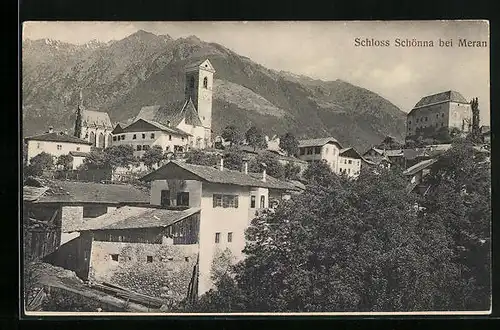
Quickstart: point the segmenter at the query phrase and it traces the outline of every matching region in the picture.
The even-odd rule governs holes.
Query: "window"
[[[116,261],[118,261],[118,256],[120,255],[116,254],[110,254],[111,260]]]
[[[227,238],[227,240],[229,243],[232,242],[232,238],[233,234],[232,232],[229,232]]]
[[[251,201],[250,206],[251,208],[255,208],[256,204],[256,196],[252,195],[251,197]]]
[[[142,146],[141,145],[137,145],[136,149],[138,150],[136,151],[141,151],[142,150]]]
[[[124,140],[125,140],[125,135],[121,135],[121,139]]]
[[[147,263],[152,263],[153,261],[153,256],[147,256]]]
[[[150,145],[143,145],[142,147],[143,151],[146,151],[150,149],[149,146]]]
[[[155,138],[155,133],[151,133],[150,138],[153,139]]]
[[[142,139],[145,139],[146,138],[146,134],[144,132],[142,135]]]
[[[121,136],[117,136],[117,140],[120,141],[121,140]]]
[[[76,151],[80,151],[80,147],[78,147],[77,146]]]
[[[350,175],[351,170],[352,169],[348,168],[348,172]]]
[[[428,117],[425,117],[425,121],[427,122],[428,121]]]
[[[307,154],[309,155],[313,154],[313,148],[307,148]]]
[[[220,232],[216,232],[218,233],[215,233],[215,242],[217,245],[220,241]]]
[[[263,195],[261,195],[260,200],[260,208],[264,208],[265,206],[265,196]]]
[[[189,262],[189,257],[184,257],[185,261],[188,262]]]
[[[352,160],[348,160],[348,164],[352,164]]]
[[[213,206],[214,208],[218,207],[229,208],[238,208],[238,196],[236,195],[230,195],[214,194],[213,197]]]
[[[136,134],[133,134],[133,135],[132,139],[136,139],[137,138]]]
[[[116,141],[117,139],[117,137],[115,136],[113,136],[113,141]]]
[[[439,114],[436,114],[437,119],[439,116]]]
[[[161,206],[165,207],[166,206],[170,206],[170,191],[168,190],[161,190],[161,197],[160,195],[161,201]]]
[[[342,168],[339,168],[340,173],[342,173],[343,169],[342,171]]]
[[[57,150],[62,150],[62,145],[57,145]]]
[[[408,121],[408,124],[411,125],[411,121],[412,120]]]
[[[177,195],[177,205],[180,206],[189,206],[189,192],[179,192]]]
[[[320,154],[321,152],[321,147],[316,147],[314,148],[315,154]]]
[[[39,150],[40,147],[40,143],[37,143],[37,147]]]
[[[300,148],[300,155],[304,155],[305,153],[305,148]]]
[[[181,141],[184,141],[184,137],[183,138],[182,136]]]
[[[169,141],[173,140],[172,139],[172,136],[170,134],[169,136]]]
[[[445,126],[444,125],[444,123],[441,123],[441,127]]]
[[[208,80],[206,76],[203,80],[203,86],[204,88],[208,88]]]

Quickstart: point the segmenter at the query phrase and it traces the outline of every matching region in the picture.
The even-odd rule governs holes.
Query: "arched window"
[[[105,146],[105,137],[103,133],[101,132],[98,137],[97,147],[98,146],[100,148],[104,148]]]
[[[190,79],[190,88],[194,88],[195,84],[195,80],[193,76],[191,76]]]
[[[96,136],[94,132],[92,130],[90,133],[90,141],[88,142],[92,143],[92,146],[96,146]]]
[[[208,80],[206,76],[203,80],[203,86],[204,88],[208,88]]]

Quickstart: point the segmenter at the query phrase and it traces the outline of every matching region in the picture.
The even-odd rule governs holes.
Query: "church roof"
[[[39,135],[29,137],[25,138],[26,141],[31,140],[39,141],[62,142],[71,143],[82,144],[91,145],[92,143],[74,136],[70,135],[60,132],[54,132],[50,133],[47,133]]]
[[[211,72],[213,73],[216,71],[215,70],[211,63],[208,59],[202,59],[204,60],[199,60],[191,63],[185,66],[185,71],[191,71],[200,69],[200,68]]]
[[[414,107],[410,113],[415,109],[427,106],[438,103],[447,102],[452,102],[463,103],[468,104],[467,100],[457,91],[450,90],[443,92],[423,97]]]
[[[166,105],[158,105],[142,107],[139,113],[134,120],[143,119],[153,121],[162,125],[172,127],[178,126],[185,117],[186,123],[189,125],[202,126],[202,124],[195,107],[191,99],[188,101],[173,101]]]
[[[109,129],[113,129],[111,121],[109,116],[108,113],[104,112],[87,110],[82,110],[82,126],[92,127],[96,127]]]

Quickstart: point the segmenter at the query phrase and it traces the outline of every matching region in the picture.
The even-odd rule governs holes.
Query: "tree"
[[[381,168],[377,173],[364,170],[356,180],[347,180],[332,173],[326,164],[314,163],[308,168],[308,177],[312,180],[304,192],[283,203],[273,212],[265,212],[253,220],[246,233],[248,243],[243,251],[247,257],[232,269],[232,273],[220,277],[215,288],[203,296],[197,304],[189,307],[190,311],[213,312],[306,312],[337,311],[410,311],[480,309],[488,309],[489,260],[487,256],[489,238],[490,204],[487,162],[478,163],[470,146],[463,146],[456,143],[450,152],[436,163],[431,176],[436,189],[429,197],[407,193],[408,182],[401,172]],[[486,168],[474,171],[474,167],[481,164]]]
[[[223,156],[224,160],[224,167],[228,169],[234,170],[241,171],[243,165],[244,159],[243,154],[237,149],[232,148],[225,152]]]
[[[284,178],[285,172],[284,166],[280,163],[278,159],[274,154],[267,152],[262,152],[249,162],[249,172],[259,173],[263,171],[262,164],[266,164],[266,173],[271,176],[275,178],[280,179]]]
[[[300,166],[296,165],[292,162],[289,162],[285,164],[284,169],[284,177],[285,179],[294,180],[298,180],[299,178],[299,174],[301,169]]]
[[[162,146],[154,145],[153,147],[149,149],[143,154],[142,159],[143,163],[150,169],[154,166],[152,165],[158,165],[163,159],[164,158]]]
[[[286,152],[288,156],[293,156],[297,154],[298,152],[299,143],[295,136],[291,133],[286,133],[286,134],[280,137],[279,147]]]
[[[95,149],[94,149],[84,158],[83,163],[83,168],[90,169],[101,169],[110,168],[109,164],[108,164],[103,150]]]
[[[194,164],[199,165],[212,166],[217,165],[218,159],[218,158],[215,154],[207,152],[203,150],[197,149],[192,149],[186,153],[186,163]]]
[[[30,159],[30,163],[26,169],[27,175],[34,176],[38,176],[42,175],[45,171],[54,169],[54,157],[46,152],[43,152],[35,156]]]
[[[257,148],[262,149],[266,149],[267,147],[267,143],[263,134],[262,131],[255,126],[251,126],[245,134],[245,138],[248,145],[252,147],[253,147],[255,151]]]
[[[64,154],[66,155],[61,155],[57,158],[56,165],[63,167],[64,170],[68,170],[71,169],[73,158],[70,154]]]
[[[118,167],[128,167],[137,164],[137,158],[133,155],[134,151],[133,147],[130,145],[115,145],[104,149],[103,154],[104,152],[104,159],[107,164],[114,170]]]
[[[221,134],[222,138],[226,141],[230,141],[230,146],[238,145],[241,141],[242,139],[242,135],[241,131],[234,125],[230,125],[225,127]]]

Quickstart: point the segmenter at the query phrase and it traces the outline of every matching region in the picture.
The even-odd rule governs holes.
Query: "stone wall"
[[[121,286],[140,293],[160,298],[166,298],[168,294],[171,300],[179,301],[187,297],[189,284],[192,278],[194,267],[197,261],[198,251],[198,244],[184,245],[158,244],[111,242],[93,241],[90,268],[90,279],[99,282],[107,282]]]

